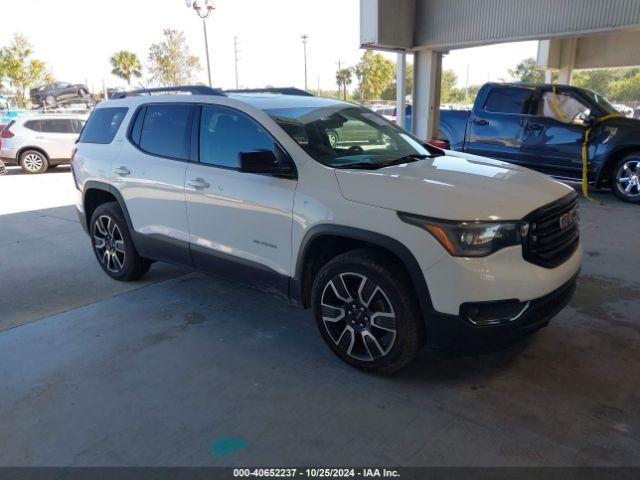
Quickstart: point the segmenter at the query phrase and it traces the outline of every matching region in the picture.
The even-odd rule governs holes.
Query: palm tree
[[[342,92],[344,101],[347,97],[347,86],[352,83],[352,68],[344,68],[338,70],[336,74],[336,79],[339,89],[339,93]]]
[[[114,75],[127,81],[128,85],[131,86],[132,77],[140,78],[142,75],[142,65],[135,53],[129,51],[121,50],[111,57],[110,61],[113,68],[111,73]]]

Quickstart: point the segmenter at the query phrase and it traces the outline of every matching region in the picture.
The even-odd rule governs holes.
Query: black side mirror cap
[[[255,151],[243,152],[239,153],[240,167],[240,171],[245,173],[266,174],[291,178],[295,178],[295,169],[288,159],[279,161],[274,152],[270,150],[259,150]]]

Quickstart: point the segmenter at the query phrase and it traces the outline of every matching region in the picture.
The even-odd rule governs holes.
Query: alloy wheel
[[[640,195],[640,160],[629,160],[622,165],[618,170],[616,174],[616,187],[624,196],[631,197]]]
[[[95,220],[93,231],[93,242],[96,253],[101,263],[109,272],[118,273],[123,269],[126,255],[124,240],[121,231],[113,219],[106,215],[101,215]]]
[[[379,285],[366,276],[351,272],[337,274],[324,287],[321,299],[321,312],[323,325],[330,337],[340,350],[355,359],[364,362],[372,362],[386,356],[391,350],[397,337],[397,321],[394,309],[387,295]]]
[[[24,168],[31,172],[37,172],[41,170],[44,166],[44,162],[43,158],[39,155],[35,153],[29,153],[24,157],[23,162]]]
[[[327,136],[328,136],[331,147],[333,147],[337,146],[339,140],[338,137],[337,133],[330,131],[331,132],[327,132]]]

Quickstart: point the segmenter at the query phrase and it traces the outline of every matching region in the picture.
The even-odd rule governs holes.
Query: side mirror
[[[274,152],[269,150],[256,150],[258,151],[240,152],[240,171],[245,173],[266,174],[288,177],[293,177],[295,172],[293,167],[288,160],[279,161]]]

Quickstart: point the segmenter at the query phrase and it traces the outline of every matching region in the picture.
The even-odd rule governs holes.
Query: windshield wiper
[[[417,161],[425,159],[429,157],[429,155],[423,154],[409,154],[396,159],[381,163],[383,167],[403,164]]]
[[[333,168],[342,169],[350,168],[357,169],[362,169],[375,170],[391,166],[409,163],[412,162],[422,160],[429,157],[428,155],[420,154],[409,154],[396,159],[391,160],[383,162],[376,163],[364,162],[357,162],[336,166]]]

